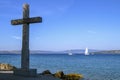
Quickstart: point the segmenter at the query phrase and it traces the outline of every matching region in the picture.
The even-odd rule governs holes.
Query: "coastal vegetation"
[[[83,75],[82,74],[72,73],[68,74],[64,74],[64,72],[63,71],[59,71],[53,74],[48,70],[43,71],[41,74],[44,75],[52,75],[57,78],[64,80],[79,80],[83,79]]]
[[[0,71],[9,71],[17,69],[16,68],[16,67],[9,64],[0,63]]]

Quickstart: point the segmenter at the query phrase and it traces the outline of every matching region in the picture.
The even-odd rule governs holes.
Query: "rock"
[[[53,74],[48,70],[44,70],[46,71],[43,71],[40,75],[42,74],[43,75],[49,74],[53,76],[54,77],[58,78],[62,80],[83,80],[83,78],[84,80],[83,75],[74,73],[75,74],[64,74],[64,72],[62,71],[57,72],[54,74]]]
[[[66,76],[65,74],[65,79],[63,80],[79,80],[83,79],[83,75],[79,74],[67,74]]]
[[[60,72],[57,72],[53,75],[56,77],[62,79],[64,78],[64,74],[63,71],[58,71]]]
[[[46,70],[41,73],[42,75],[49,74],[53,74],[48,70]]]
[[[9,64],[0,63],[0,70],[15,70],[16,68],[16,67]]]

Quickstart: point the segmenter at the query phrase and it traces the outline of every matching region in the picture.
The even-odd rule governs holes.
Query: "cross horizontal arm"
[[[29,18],[21,19],[11,20],[11,24],[14,25],[26,24],[33,23],[38,23],[42,22],[42,18],[40,17],[31,17],[33,18]]]

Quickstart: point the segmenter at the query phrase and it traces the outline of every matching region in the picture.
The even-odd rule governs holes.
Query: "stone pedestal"
[[[28,69],[30,70],[22,69],[17,69],[15,70],[14,71],[14,75],[19,76],[32,77],[36,77],[37,75],[37,69]]]

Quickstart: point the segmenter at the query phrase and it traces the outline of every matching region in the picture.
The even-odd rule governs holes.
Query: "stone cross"
[[[11,24],[14,25],[18,25],[23,24],[23,28],[22,41],[22,49],[21,64],[21,69],[28,70],[29,70],[29,24],[32,23],[37,23],[42,22],[42,18],[40,17],[35,17],[29,18],[29,5],[28,4],[24,4],[23,7],[23,19],[11,20]]]

